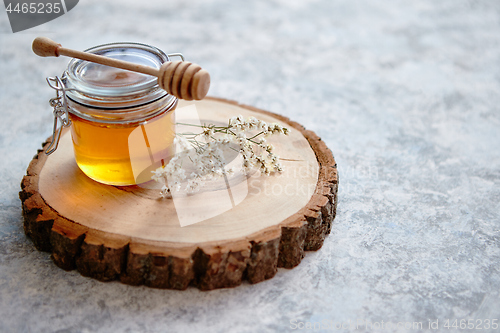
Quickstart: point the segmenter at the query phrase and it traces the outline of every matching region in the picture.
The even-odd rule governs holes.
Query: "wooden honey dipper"
[[[58,57],[61,55],[76,58],[87,61],[113,67],[141,73],[158,77],[158,83],[160,87],[178,98],[186,100],[201,100],[207,95],[210,84],[210,77],[209,73],[198,65],[185,61],[166,62],[159,69],[147,66],[124,61],[90,53],[78,51],[66,48],[46,37],[38,37],[33,41],[32,48],[35,54],[42,57],[48,57],[53,56]]]

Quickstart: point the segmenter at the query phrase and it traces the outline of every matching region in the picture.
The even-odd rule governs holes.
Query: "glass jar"
[[[173,140],[175,136],[175,125],[174,112],[178,99],[159,87],[156,77],[111,67],[72,58],[60,81],[64,88],[64,96],[76,161],[79,167],[87,176],[101,183],[112,185],[130,185],[139,184],[151,180],[151,171],[167,163],[173,153]],[[91,48],[85,51],[109,57],[157,68],[170,59],[165,53],[155,47],[134,43],[112,43]]]

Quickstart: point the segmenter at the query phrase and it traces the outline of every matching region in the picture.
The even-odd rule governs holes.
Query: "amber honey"
[[[106,124],[89,121],[72,114],[70,118],[72,122],[71,131],[76,162],[81,170],[89,177],[99,182],[111,185],[129,185],[142,183],[150,180],[151,175],[149,171],[168,162],[172,154],[173,141],[175,134],[174,111],[166,113],[141,123],[123,124]]]

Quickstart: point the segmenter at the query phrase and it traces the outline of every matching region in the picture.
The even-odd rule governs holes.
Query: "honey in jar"
[[[76,163],[87,176],[101,183],[113,185],[131,185],[145,182],[151,179],[151,171],[167,163],[173,153],[173,141],[175,134],[175,125],[174,112],[178,99],[159,87],[156,77],[97,64],[73,58],[62,78],[66,91],[66,95],[69,108],[69,116]],[[109,57],[158,68],[170,58],[159,49],[147,45],[132,43],[115,43],[95,47],[85,51]]]

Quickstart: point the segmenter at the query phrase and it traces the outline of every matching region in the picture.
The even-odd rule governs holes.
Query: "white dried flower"
[[[278,124],[269,124],[252,116],[246,119],[239,115],[228,120],[228,127],[220,127],[213,125],[202,125],[200,133],[183,133],[177,135],[173,142],[179,146],[181,152],[172,158],[167,165],[152,171],[152,179],[162,184],[161,194],[164,198],[172,191],[177,191],[181,189],[183,183],[186,191],[192,193],[198,191],[204,181],[221,177],[235,172],[232,168],[225,170],[224,148],[229,149],[231,144],[236,144],[243,159],[242,168],[248,170],[256,167],[264,174],[268,175],[273,172],[281,172],[283,168],[279,161],[279,157],[275,155],[273,145],[269,144],[263,136],[274,134],[288,134],[289,130]],[[183,163],[189,163],[195,170],[188,178],[183,167]],[[198,136],[204,137],[204,141],[199,141]]]

